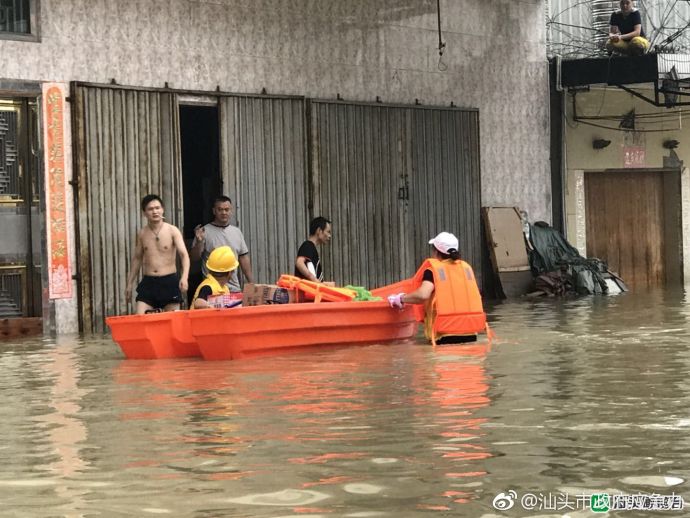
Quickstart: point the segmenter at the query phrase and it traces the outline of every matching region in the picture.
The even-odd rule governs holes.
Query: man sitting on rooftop
[[[610,20],[610,33],[606,48],[609,53],[616,52],[623,55],[631,55],[635,56],[644,54],[648,50],[650,43],[645,37],[645,34],[642,28],[640,11],[634,9],[632,0],[620,0],[620,10],[613,13]]]

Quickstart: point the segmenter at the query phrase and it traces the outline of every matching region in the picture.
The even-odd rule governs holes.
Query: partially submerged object
[[[562,295],[567,293],[590,294],[617,294],[628,290],[627,286],[619,276],[609,270],[606,263],[597,258],[584,258],[565,238],[562,234],[545,222],[537,222],[530,226],[530,241],[533,245],[533,249],[530,254],[530,261],[532,268],[538,275],[536,281],[537,292],[532,295]]]
[[[382,343],[408,339],[416,334],[418,325],[412,308],[401,312],[392,310],[386,302],[333,302],[335,303],[312,304],[308,303],[242,308],[231,314],[223,310],[197,311],[189,315],[191,331],[197,340],[201,354],[205,360],[226,360],[275,354],[286,349],[336,345],[352,345]]]
[[[486,236],[489,247],[489,253],[495,276],[495,286],[499,296],[503,298],[517,297],[525,294],[531,290],[534,283],[528,257],[523,228],[522,215],[517,207],[482,207],[482,214],[483,221],[486,231]]]
[[[196,338],[191,333],[191,328],[187,316],[191,310],[180,311],[107,317],[106,324],[110,327],[113,339],[120,347],[125,356],[130,359],[146,359],[196,357],[201,355]],[[228,313],[238,309],[227,309]]]
[[[584,258],[566,239],[562,234],[547,223],[539,221],[531,225],[527,221],[526,213],[515,207],[483,207],[482,213],[491,260],[495,276],[494,281],[498,296],[508,298],[526,295],[533,297],[545,295],[552,296],[562,296],[568,294],[614,294],[628,291],[628,287],[618,275],[610,270],[605,262],[597,258]]]
[[[311,299],[315,302],[275,303],[229,308],[214,308],[136,315],[106,317],[106,322],[112,332],[112,336],[128,359],[149,359],[201,357],[207,360],[228,360],[277,354],[290,349],[389,343],[409,339],[416,335],[419,322],[424,321],[425,311],[422,305],[407,304],[402,310],[392,309],[384,298],[393,293],[413,291],[414,285],[413,278],[367,292],[362,287],[342,288],[306,281],[290,276],[282,276],[278,282],[282,289],[299,292],[289,300]],[[468,335],[486,331],[485,316],[480,302],[472,304],[469,297],[458,297],[458,303],[452,309],[452,319],[461,319]]]
[[[187,310],[164,313],[107,317],[106,322],[112,332],[112,336],[128,359],[152,359],[202,356],[206,360],[226,360],[274,354],[295,348],[382,343],[409,339],[416,334],[418,326],[412,305],[402,311],[394,311],[383,301],[360,302],[306,303],[255,306],[226,309]]]

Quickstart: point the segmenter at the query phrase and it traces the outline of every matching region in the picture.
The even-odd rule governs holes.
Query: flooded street
[[[205,362],[201,360],[123,360],[119,348],[108,338],[44,338],[0,345],[0,386],[4,397],[0,425],[0,500],[3,515],[27,517],[136,516],[244,517],[323,516],[591,516],[589,495],[595,493],[681,495],[690,506],[690,302],[684,292],[661,291],[617,296],[497,304],[487,310],[497,338],[493,342],[433,348],[419,343],[342,348],[231,362]],[[609,512],[612,516],[649,516],[649,511]],[[682,516],[684,511],[667,511],[654,516]]]

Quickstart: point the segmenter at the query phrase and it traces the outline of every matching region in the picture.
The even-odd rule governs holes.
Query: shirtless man
[[[149,194],[142,199],[141,208],[148,222],[138,233],[135,248],[127,281],[126,292],[126,300],[131,300],[132,288],[142,266],[144,276],[137,287],[136,314],[142,314],[152,310],[174,311],[180,308],[183,293],[187,291],[190,262],[181,232],[174,226],[163,221],[164,206],[160,197],[154,194]],[[176,262],[176,252],[182,264],[181,276],[178,282]]]

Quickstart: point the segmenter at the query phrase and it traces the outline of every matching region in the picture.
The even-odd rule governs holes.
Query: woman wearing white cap
[[[471,266],[460,259],[459,244],[456,236],[447,232],[442,232],[428,242],[432,246],[431,258],[424,261],[413,278],[415,290],[409,293],[400,293],[387,297],[392,308],[402,308],[405,303],[414,304],[424,304],[423,309],[426,336],[434,343],[454,343],[475,340],[477,333],[485,329],[486,319],[482,306],[481,297]]]

